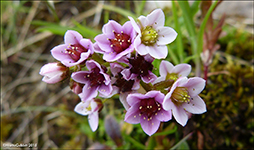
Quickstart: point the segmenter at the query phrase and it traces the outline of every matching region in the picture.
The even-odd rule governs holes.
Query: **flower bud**
[[[59,62],[55,62],[53,63],[49,63],[44,65],[40,70],[39,74],[43,76],[44,76],[42,80],[43,81],[50,84],[53,84],[61,81],[67,77],[69,69],[67,69],[69,68],[63,65]]]
[[[101,100],[100,99],[96,99],[95,97],[94,102],[96,102],[98,111],[99,112],[102,110],[103,106],[103,104]]]
[[[80,83],[76,82],[75,81],[71,79],[69,83],[69,85],[73,93],[74,92],[76,94],[80,94],[82,91],[82,89],[84,85]]]

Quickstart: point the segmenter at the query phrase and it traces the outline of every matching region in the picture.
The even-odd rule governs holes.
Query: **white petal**
[[[157,44],[160,45],[165,45],[171,43],[176,39],[177,35],[176,31],[172,28],[170,27],[163,27],[158,29],[157,29],[159,37],[158,36]]]
[[[162,59],[159,70],[161,76],[166,77],[168,73],[172,73],[172,69],[174,68],[173,64],[167,61],[163,60]]]
[[[206,112],[206,105],[204,101],[198,96],[192,97],[193,99],[194,100],[190,100],[189,105],[188,103],[184,103],[183,102],[182,107],[186,109],[186,111],[187,111],[193,114],[201,114],[205,112]]]

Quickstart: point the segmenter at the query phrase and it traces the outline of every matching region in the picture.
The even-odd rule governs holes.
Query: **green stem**
[[[183,48],[182,35],[179,24],[178,19],[177,12],[176,8],[175,3],[176,2],[172,1],[172,6],[174,21],[175,25],[175,29],[178,34],[177,38],[176,39],[177,48],[178,56],[180,60],[180,63],[184,62],[183,61],[184,50]]]
[[[141,85],[147,92],[151,90],[152,88],[153,87],[149,84],[144,83],[141,79],[140,83]]]

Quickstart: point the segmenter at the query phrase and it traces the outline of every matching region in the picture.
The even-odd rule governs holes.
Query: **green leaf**
[[[126,10],[119,7],[114,6],[110,5],[108,5],[104,4],[103,7],[103,9],[115,12],[120,14],[126,17],[127,19],[128,17],[129,16],[135,18],[136,18],[136,15],[131,12]]]
[[[177,130],[177,126],[173,126],[175,127],[171,130],[168,130],[160,132],[154,134],[153,136],[156,136],[167,135],[175,133]]]
[[[181,145],[185,142],[186,142],[187,139],[191,136],[193,132],[192,132],[187,135],[175,145],[169,150],[173,150],[178,148],[179,149],[180,149],[179,146]],[[185,145],[183,145],[183,146],[184,146]]]
[[[146,148],[145,145],[142,144],[138,142],[139,141],[135,139],[128,135],[124,133],[122,134],[125,140],[133,144],[136,148],[141,149],[145,149]]]

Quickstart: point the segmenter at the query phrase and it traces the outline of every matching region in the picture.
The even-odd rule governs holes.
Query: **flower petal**
[[[142,115],[140,119],[140,123],[142,128],[144,132],[150,136],[154,134],[158,129],[160,124],[160,121],[158,120],[154,117],[150,120],[148,122],[147,118],[148,119],[146,115]]]
[[[124,121],[131,124],[136,124],[140,123],[140,118],[139,111],[138,107],[139,109],[139,105],[138,103],[132,106],[128,109],[126,115],[125,113],[125,117]]]
[[[148,75],[145,76],[141,76],[141,79],[146,83],[154,82],[157,78],[157,76],[150,71],[148,71]]]
[[[140,23],[141,27],[145,27],[149,25],[149,21],[148,21],[147,17],[143,16],[139,16],[141,17],[138,17],[137,21],[138,19],[138,23]]]
[[[176,32],[173,28],[169,27],[162,27],[158,29],[158,34],[159,36],[157,42],[158,45],[166,45],[173,42],[176,38],[177,37],[177,33]]]
[[[189,78],[188,81],[188,83],[184,86],[188,88],[189,95],[192,97],[196,96],[197,95],[204,89],[205,85],[205,80],[199,77],[192,77],[194,78]]]
[[[191,65],[187,64],[179,64],[175,66],[172,70],[173,73],[177,73],[179,77],[184,77],[188,76],[191,71]]]
[[[108,53],[112,51],[112,47],[111,49],[110,45],[111,44],[109,40],[106,39],[108,38],[107,35],[103,34],[99,34],[101,35],[97,35],[94,39],[101,50],[105,52],[109,52]]]
[[[85,84],[85,85],[82,90],[82,93],[79,94],[79,96],[83,102],[87,102],[85,101],[95,98],[97,96],[98,92],[97,89],[98,91],[98,87],[91,87],[90,84]]]
[[[131,93],[133,94],[129,94],[126,99],[127,99],[128,104],[131,106],[135,104],[140,102],[140,99],[144,99],[148,97],[140,93]]]
[[[155,10],[151,12],[151,13],[147,15],[147,20],[149,21],[149,25],[150,25],[154,26],[152,27],[156,29],[157,27],[164,26],[165,20],[165,16],[162,10],[160,9],[155,9]]]
[[[194,99],[189,101],[191,102],[188,104],[189,103],[184,103],[183,102],[182,107],[186,109],[186,111],[187,111],[193,114],[201,114],[205,112],[206,112],[206,105],[204,101],[198,96],[194,96],[196,97],[191,97]]]
[[[51,51],[51,55],[56,59],[59,61],[62,61],[68,59],[66,60],[71,60],[70,56],[68,55],[70,54],[65,53],[65,49],[69,46],[65,44],[60,44],[62,45],[55,46]]]
[[[106,84],[101,84],[98,90],[99,90],[100,94],[104,95],[102,96],[106,96],[110,95],[113,89],[111,84],[105,85]]]
[[[139,27],[133,18],[129,16],[128,18],[129,18],[134,29],[138,34],[141,34],[141,31]]]
[[[102,30],[104,34],[106,34],[108,38],[114,38],[114,32],[119,33],[121,33],[122,29],[122,26],[120,24],[113,20],[110,20],[108,23],[103,26]]]
[[[174,68],[173,64],[167,61],[163,60],[162,59],[159,70],[160,74],[162,77],[166,77],[168,73],[172,73],[172,69]]]
[[[172,119],[172,115],[171,110],[167,111],[166,111],[162,109],[156,113],[158,114],[154,116],[157,118],[155,119],[158,119],[160,121],[166,122]]]
[[[119,95],[119,99],[120,101],[123,105],[126,110],[127,110],[131,107],[130,106],[127,102],[127,96],[131,93],[129,92],[123,92],[125,93],[120,93]]]
[[[91,129],[92,129],[93,132],[97,130],[98,126],[99,117],[98,116],[98,112],[96,112],[98,111],[94,112],[90,114],[89,113],[88,120],[89,124]]]
[[[155,46],[146,46],[146,48],[149,54],[153,57],[157,59],[165,59],[167,57],[168,51],[167,46],[153,45]]]
[[[72,30],[68,30],[65,34],[64,36],[64,40],[65,44],[75,44],[79,43],[79,41],[83,38],[81,34],[76,31]]]
[[[176,121],[183,126],[185,126],[188,120],[188,116],[186,112],[185,111],[182,106],[177,106],[179,107],[175,106],[174,106],[172,110],[173,115]]]
[[[145,45],[143,44],[141,44],[141,40],[140,35],[138,35],[135,40],[134,42],[134,46],[137,53],[141,55],[146,55],[148,52]]]
[[[73,72],[71,76],[71,78],[75,81],[79,83],[85,84],[89,81],[85,78],[89,73],[88,71],[79,71],[77,72]]]
[[[85,116],[91,113],[92,112],[87,109],[87,108],[89,105],[90,101],[86,101],[88,102],[81,102],[76,105],[74,109],[75,112],[81,115],[84,115]]]

